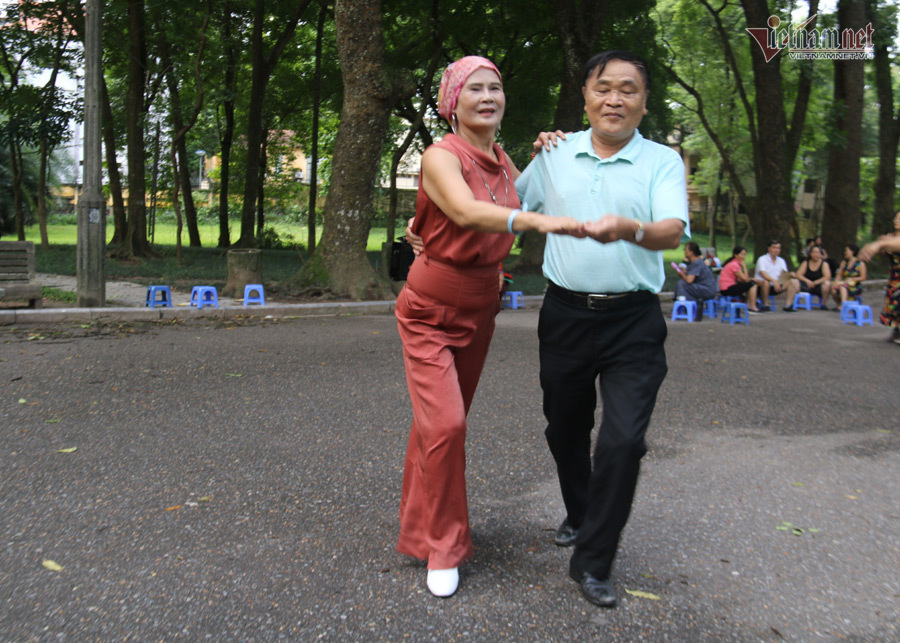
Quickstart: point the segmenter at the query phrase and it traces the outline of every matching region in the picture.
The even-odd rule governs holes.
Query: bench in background
[[[42,309],[42,286],[35,278],[35,261],[34,244],[30,241],[0,241],[0,300],[19,300],[28,301],[29,308]]]

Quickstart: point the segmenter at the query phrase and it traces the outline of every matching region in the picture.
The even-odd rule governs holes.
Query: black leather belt
[[[641,290],[622,293],[588,293],[568,290],[548,280],[547,293],[564,302],[573,306],[591,310],[603,310],[648,300],[656,296],[649,291]]]

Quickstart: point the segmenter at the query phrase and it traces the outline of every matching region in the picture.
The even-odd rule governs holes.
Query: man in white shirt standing
[[[759,285],[763,306],[762,310],[768,310],[767,305],[770,294],[775,295],[785,292],[785,302],[784,311],[793,312],[793,299],[800,289],[799,279],[792,278],[783,283],[782,278],[783,272],[793,277],[793,273],[789,273],[785,260],[779,256],[781,251],[781,242],[773,239],[768,246],[768,252],[757,260],[755,275],[755,280]]]

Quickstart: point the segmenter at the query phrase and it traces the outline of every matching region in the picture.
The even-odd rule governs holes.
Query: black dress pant
[[[544,411],[548,424],[545,434],[555,461],[569,523],[579,531],[570,565],[576,575],[586,571],[600,580],[610,575],[620,536],[629,516],[640,468],[640,460],[646,451],[644,438],[656,400],[657,393],[667,371],[664,343],[667,331],[657,295],[647,292],[633,293],[627,297],[600,302],[592,301],[594,310],[561,300],[551,290],[544,298],[538,329],[540,344],[540,379],[544,395]],[[602,404],[602,416],[592,463],[590,455],[590,444],[596,406],[598,377]]]

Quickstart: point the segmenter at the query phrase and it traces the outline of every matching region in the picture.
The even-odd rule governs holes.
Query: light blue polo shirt
[[[615,214],[645,222],[655,222],[673,217],[685,223],[684,242],[690,238],[684,163],[678,153],[666,146],[644,139],[638,131],[624,148],[608,159],[601,159],[593,149],[590,129],[569,135],[556,147],[540,152],[516,181],[516,188],[522,202],[531,210],[559,216],[567,215],[584,222],[596,220],[607,214]],[[647,250],[627,241],[602,244],[589,238],[579,239],[568,236],[548,234],[544,254],[543,273],[548,279],[569,290],[592,293],[616,293],[644,290],[659,293],[665,278],[661,251]]]

